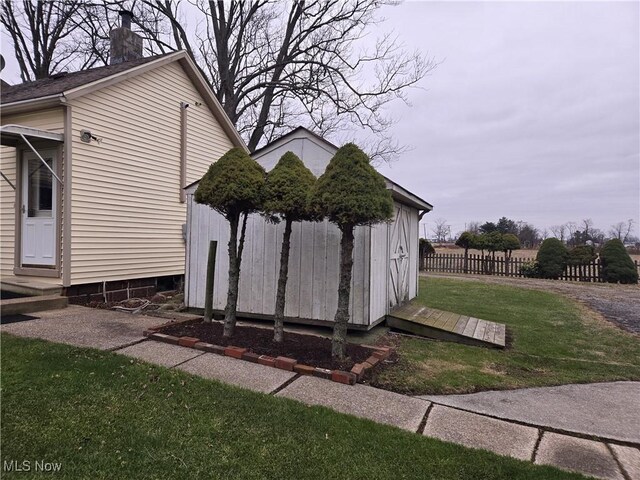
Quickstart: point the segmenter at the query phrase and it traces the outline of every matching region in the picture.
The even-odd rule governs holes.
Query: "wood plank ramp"
[[[435,309],[421,305],[415,302],[409,302],[392,310],[387,316],[387,325],[396,329],[425,337],[477,346],[500,348],[505,348],[506,340],[506,328],[503,324]]]

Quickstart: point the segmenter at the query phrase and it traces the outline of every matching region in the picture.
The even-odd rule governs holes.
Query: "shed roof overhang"
[[[405,204],[413,207],[426,213],[433,209],[432,205],[421,198],[402,187],[388,178],[384,177],[387,185],[387,189],[391,191],[393,198]]]
[[[33,151],[43,164],[51,173],[58,182],[63,183],[60,179],[38,152],[31,142],[35,140],[44,140],[61,143],[64,143],[64,134],[57,133],[25,126],[10,124],[0,126],[0,144],[3,146],[16,147],[23,144],[27,146]],[[2,178],[15,190],[16,188],[6,175],[0,171]]]

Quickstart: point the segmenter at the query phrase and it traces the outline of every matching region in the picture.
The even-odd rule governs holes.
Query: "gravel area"
[[[490,276],[451,274],[428,272],[427,276],[437,278],[450,278],[521,287],[543,290],[559,293],[576,300],[593,310],[599,313],[607,320],[628,331],[640,334],[640,285],[626,285],[591,283],[584,283],[564,281]]]

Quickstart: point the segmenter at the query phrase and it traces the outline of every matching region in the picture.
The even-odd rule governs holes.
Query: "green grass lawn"
[[[41,460],[62,463],[62,470],[51,478],[124,478],[359,479],[413,478],[420,479],[564,479],[584,477],[442,442],[316,407],[308,407],[293,401],[251,392],[108,353],[33,340],[20,339],[4,334],[2,338],[1,403],[2,437],[1,452],[3,461]],[[34,478],[43,476],[32,471],[28,473],[4,473],[3,478]]]
[[[398,341],[399,363],[377,374],[372,381],[374,385],[405,393],[421,394],[434,393],[463,393],[491,389],[505,389],[573,383],[640,379],[640,338],[599,320],[572,301],[560,295],[535,290],[488,284],[474,281],[428,278],[420,281],[420,294],[417,301],[431,307],[506,324],[511,336],[511,347],[505,351],[403,337]]]

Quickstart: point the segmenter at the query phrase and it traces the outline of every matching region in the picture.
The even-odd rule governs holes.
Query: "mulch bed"
[[[363,362],[372,355],[372,349],[359,345],[347,344],[347,358],[341,362],[334,362],[331,357],[331,340],[323,337],[285,332],[283,345],[277,345],[272,342],[273,334],[272,329],[249,326],[242,326],[236,325],[233,337],[228,341],[223,338],[223,324],[215,321],[210,323],[197,323],[169,325],[157,331],[161,333],[178,337],[184,336],[198,338],[200,341],[223,346],[233,346],[246,348],[257,354],[273,357],[283,356],[296,359],[300,363],[328,369],[350,370],[354,364]]]

